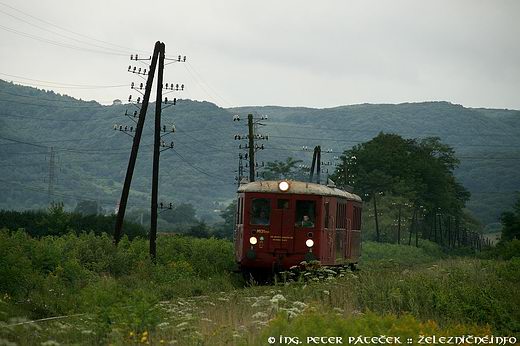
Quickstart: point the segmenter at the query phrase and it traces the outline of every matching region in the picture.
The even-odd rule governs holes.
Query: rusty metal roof
[[[280,181],[257,181],[241,185],[238,189],[238,193],[245,192],[277,193],[288,194],[301,194],[316,195],[331,196],[343,198],[350,200],[362,201],[360,197],[354,194],[336,188],[318,184],[306,182],[286,180],[289,184],[289,189],[285,192],[279,190],[278,185]]]

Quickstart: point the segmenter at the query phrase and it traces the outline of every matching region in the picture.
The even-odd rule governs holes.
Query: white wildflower
[[[293,301],[293,305],[301,310],[305,309],[307,306],[308,305],[304,303],[299,301],[295,301],[294,303]]]
[[[183,328],[189,325],[189,323],[187,322],[181,322],[183,323],[178,323],[180,324],[176,325],[176,328]]]
[[[271,298],[270,302],[274,304],[276,304],[280,302],[286,301],[286,298],[281,294],[277,294]]]
[[[44,342],[40,345],[45,346],[58,346],[61,344],[53,340],[49,340]]]
[[[161,329],[166,327],[170,325],[169,324],[168,322],[164,322],[160,323],[157,325],[158,328],[162,328]]]
[[[253,313],[252,318],[251,316],[252,320],[260,321],[264,320],[268,318],[268,314],[263,312],[258,312],[254,314]]]
[[[298,309],[294,308],[286,309],[287,308],[283,308],[279,310],[282,310],[287,312],[288,319],[289,318],[293,318],[297,316],[300,312]]]

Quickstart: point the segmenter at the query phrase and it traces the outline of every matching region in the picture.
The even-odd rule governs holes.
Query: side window
[[[336,227],[339,229],[345,229],[346,226],[345,225],[346,218],[345,217],[346,204],[344,203],[339,203],[337,204],[336,217],[336,223],[337,223]]]
[[[353,227],[351,227],[355,230],[360,230],[361,226],[361,209],[358,207],[354,206],[353,209]]]
[[[240,224],[240,207],[241,199],[239,198],[237,198],[237,202],[235,212],[235,224]]]
[[[329,228],[329,220],[330,216],[329,212],[330,206],[329,202],[326,202],[325,205],[325,217],[324,215],[325,220],[325,224],[324,228]]]
[[[240,220],[240,224],[243,224],[244,218],[244,198],[242,198],[244,197],[240,198],[240,212],[239,216]]]
[[[270,200],[263,198],[252,199],[251,210],[251,225],[269,225],[270,217]]]
[[[296,203],[296,222],[295,226],[299,227],[308,228],[314,228],[315,226],[316,214],[315,201],[298,200]]]

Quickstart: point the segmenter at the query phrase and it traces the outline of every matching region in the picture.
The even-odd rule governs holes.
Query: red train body
[[[323,265],[332,266],[358,263],[361,247],[361,215],[362,201],[358,196],[336,188],[317,184],[298,181],[260,181],[241,185],[238,190],[238,197],[235,236],[235,258],[242,272],[263,270],[275,271],[286,270],[304,261],[317,260]]]

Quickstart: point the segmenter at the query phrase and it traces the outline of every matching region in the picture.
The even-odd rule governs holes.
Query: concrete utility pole
[[[122,229],[124,217],[126,209],[130,186],[133,175],[141,137],[142,133],[152,87],[159,51],[161,47],[161,44],[158,40],[155,45],[147,80],[143,100],[140,111],[135,134],[126,174],[121,197],[114,231],[114,242],[117,246],[122,236]]]
[[[159,169],[159,162],[161,139],[161,122],[162,100],[163,77],[165,53],[165,44],[161,42],[159,50],[159,64],[157,86],[155,117],[154,146],[152,182],[151,207],[151,219],[149,239],[149,253],[151,258],[155,263],[156,255],[157,218],[158,212],[158,191]]]
[[[248,150],[249,158],[249,181],[254,183],[255,179],[255,148],[254,133],[254,129],[253,114],[248,114],[248,146],[249,152]]]

